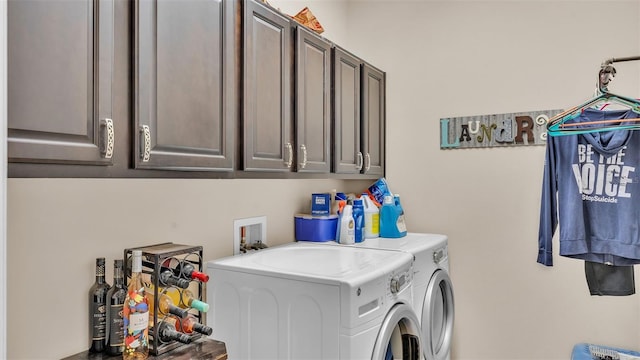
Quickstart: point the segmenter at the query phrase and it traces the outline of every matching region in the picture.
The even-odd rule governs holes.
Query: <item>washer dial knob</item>
[[[400,289],[401,284],[399,282],[397,277],[395,277],[391,279],[390,284],[390,290],[392,294],[397,294]]]

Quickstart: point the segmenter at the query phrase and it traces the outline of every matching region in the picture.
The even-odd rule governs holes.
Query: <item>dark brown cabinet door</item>
[[[294,154],[291,117],[291,74],[292,68],[290,23],[288,19],[269,8],[253,0],[244,0],[244,29],[243,110],[243,170],[248,171],[273,171],[288,172],[293,170]]]
[[[362,145],[364,156],[364,164],[363,173],[369,175],[384,176],[385,152],[385,73],[365,63],[362,68]]]
[[[333,48],[333,115],[334,119],[333,130],[333,172],[341,174],[359,174],[363,167],[363,157],[360,140],[361,136],[361,123],[360,110],[361,96],[360,92],[361,82],[361,60],[338,47]]]
[[[28,1],[10,0],[8,6],[8,157],[10,162],[55,163],[111,165],[115,132],[112,120],[112,107],[114,4],[112,0],[88,1],[68,0],[46,1]]]
[[[235,86],[234,71],[234,2],[217,0],[139,0],[135,2],[134,47],[134,78],[135,82],[134,115],[135,121],[134,136],[135,167],[140,168],[181,170],[230,171],[234,169]]]
[[[331,43],[313,34],[299,25],[296,30],[296,76],[295,80],[296,86],[296,102],[295,109],[297,164],[296,168],[297,172],[305,172],[328,173],[330,169],[330,162],[331,150],[330,146],[331,130],[330,104],[331,66]]]

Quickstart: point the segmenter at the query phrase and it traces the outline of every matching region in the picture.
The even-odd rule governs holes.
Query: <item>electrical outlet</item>
[[[234,255],[246,252],[242,248],[241,244],[243,241],[243,229],[244,231],[244,249],[251,249],[259,245],[266,245],[267,221],[266,216],[258,216],[260,217],[255,217],[239,219],[234,220],[234,229],[233,227],[234,235]]]

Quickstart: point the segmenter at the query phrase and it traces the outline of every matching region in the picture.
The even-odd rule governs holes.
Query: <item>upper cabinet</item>
[[[8,157],[10,162],[50,163],[112,165],[115,131],[112,119],[112,106],[114,7],[113,1],[69,1],[8,1],[8,20]]]
[[[385,154],[385,73],[368,64],[364,63],[362,67],[362,91],[361,98],[362,126],[361,139],[364,156],[364,167],[362,170],[363,174],[379,176],[384,176]]]
[[[357,57],[338,47],[334,47],[333,54],[333,112],[334,116],[333,139],[333,159],[332,168],[335,173],[342,174],[360,174],[376,177],[384,176],[385,142],[385,74]]]
[[[333,143],[333,172],[343,174],[359,174],[363,168],[364,158],[361,147],[361,118],[360,114],[361,92],[361,60],[337,46],[333,48],[333,112],[334,120]]]
[[[374,67],[260,0],[72,0],[38,1],[16,0],[8,2],[8,141],[9,177],[161,177],[227,178],[260,177],[363,179],[384,176],[385,134],[385,73]]]
[[[281,14],[267,5],[255,0],[245,0],[244,5],[244,82],[243,113],[244,135],[243,139],[244,163],[243,170],[309,173],[330,173],[331,164],[331,43]]]
[[[292,116],[291,81],[292,64],[291,51],[291,21],[275,11],[252,0],[245,0],[243,19],[243,87],[243,164],[242,169],[249,171],[271,171],[288,172],[294,169],[294,153]]]
[[[235,96],[236,82],[234,75],[235,56],[234,47],[234,2],[215,0],[139,0],[134,3],[134,115],[134,155],[136,168],[212,171],[234,171],[236,113],[235,108],[237,101]]]
[[[296,30],[295,63],[295,125],[298,172],[308,172],[329,173],[330,169],[331,153],[330,135],[331,127],[330,105],[331,89],[331,43],[324,39],[312,33],[302,26],[297,26]]]

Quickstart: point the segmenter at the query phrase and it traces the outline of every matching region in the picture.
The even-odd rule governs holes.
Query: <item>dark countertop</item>
[[[203,338],[191,344],[185,345],[172,350],[166,353],[156,356],[150,354],[148,359],[167,359],[176,360],[199,359],[227,360],[227,355],[225,343],[215,340],[207,338]],[[97,360],[106,359],[122,359],[121,355],[115,356],[111,356],[105,353],[89,353],[88,350],[62,359],[64,360],[79,360],[92,359]]]

